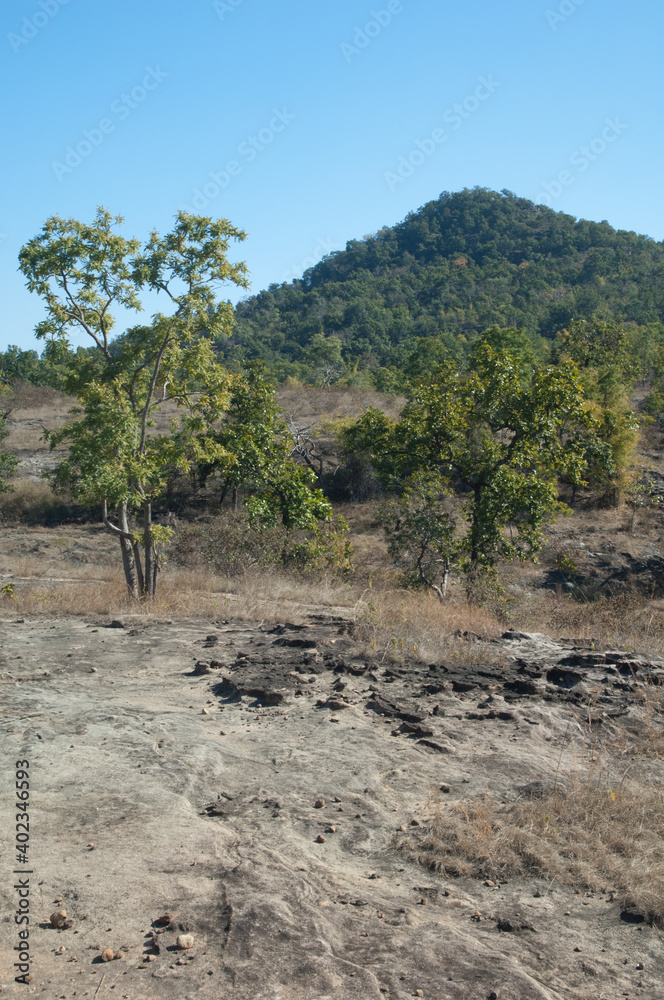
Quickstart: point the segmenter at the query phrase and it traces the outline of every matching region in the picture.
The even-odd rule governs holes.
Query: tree
[[[5,477],[13,475],[17,462],[17,458],[11,453],[0,449],[0,493],[12,491],[12,487],[7,481]],[[5,421],[10,411],[0,414],[0,443],[8,436],[9,432],[6,427]]]
[[[169,530],[153,522],[152,506],[163,490],[168,469],[188,470],[192,461],[233,462],[227,448],[215,440],[211,427],[226,409],[236,379],[215,362],[211,339],[230,330],[234,313],[229,302],[216,302],[215,285],[224,280],[246,288],[246,265],[229,263],[227,256],[230,240],[244,240],[245,234],[227,222],[179,212],[173,229],[163,237],[154,232],[143,246],[114,232],[123,220],[100,208],[92,225],[55,217],[48,219],[40,233],[22,248],[19,260],[29,288],[43,297],[48,315],[37,327],[37,336],[68,349],[71,331],[84,331],[97,350],[73,357],[65,387],[79,397],[78,420],[50,437],[52,447],[67,441],[70,455],[57,467],[57,482],[72,484],[80,498],[101,504],[104,523],[119,540],[127,587],[132,596],[154,597],[162,549]],[[170,314],[157,313],[149,325],[131,327],[123,336],[119,348],[112,346],[113,308],[141,309],[139,294],[145,289],[161,294],[171,309]],[[171,433],[156,433],[156,416],[167,408],[172,417]],[[131,529],[131,514],[140,514],[140,528]]]
[[[594,486],[598,487],[616,504],[619,496],[630,484],[629,472],[638,438],[638,424],[630,406],[629,396],[642,365],[634,352],[628,330],[621,324],[594,316],[589,319],[575,320],[559,335],[558,358],[571,358],[578,366],[585,396],[591,402],[597,421],[597,438],[610,450],[612,459],[610,467],[601,459],[597,463],[589,453],[589,479]]]
[[[346,449],[354,453],[370,451],[371,460],[387,488],[400,493],[409,477],[416,473],[437,474],[462,496],[462,514],[468,526],[461,545],[459,565],[468,573],[471,583],[483,571],[491,570],[499,559],[533,559],[543,544],[543,525],[558,509],[556,477],[563,472],[580,484],[587,466],[586,452],[595,440],[596,421],[585,402],[578,369],[572,360],[536,369],[525,379],[523,368],[506,352],[497,352],[488,344],[481,344],[473,354],[470,367],[466,372],[450,361],[439,366],[431,376],[412,385],[408,401],[398,421],[390,421],[381,411],[370,410],[342,434]]]
[[[405,568],[404,581],[407,586],[425,586],[432,590],[442,602],[446,599],[449,577],[459,563],[463,550],[463,540],[458,533],[458,519],[451,502],[451,492],[445,481],[436,473],[416,473],[406,481],[401,493],[382,504],[379,513],[379,519],[389,539],[388,550],[395,563]]]
[[[255,488],[265,483],[277,468],[286,464],[290,453],[289,435],[275,398],[273,385],[267,376],[265,363],[254,361],[243,365],[242,377],[234,380],[228,406],[223,419],[213,432],[214,442],[223,449],[221,460],[208,462],[204,460],[198,462],[199,480],[202,486],[213,474],[221,477],[220,502],[231,492],[233,497],[233,508],[237,509],[237,493],[240,488]],[[210,431],[203,427],[202,438]]]

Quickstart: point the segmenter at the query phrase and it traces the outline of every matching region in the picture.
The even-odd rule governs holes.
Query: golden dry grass
[[[609,776],[597,759],[589,759],[585,767],[564,777],[552,776],[551,787],[539,797],[523,798],[506,803],[489,794],[443,807],[439,796],[431,800],[425,825],[415,834],[400,839],[397,846],[416,862],[447,875],[497,879],[518,876],[543,878],[576,888],[597,889],[610,886],[626,904],[643,908],[652,919],[664,920],[664,789],[661,784]]]

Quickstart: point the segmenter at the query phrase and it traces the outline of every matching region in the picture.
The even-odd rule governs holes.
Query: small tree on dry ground
[[[230,332],[234,320],[231,302],[216,300],[215,286],[223,281],[247,287],[246,265],[229,263],[227,254],[231,240],[245,240],[245,234],[226,221],[178,213],[174,228],[163,237],[154,232],[143,246],[114,231],[122,221],[100,208],[92,225],[54,217],[47,220],[41,232],[20,251],[20,265],[30,288],[44,298],[48,318],[37,327],[37,335],[68,351],[72,332],[84,332],[93,342],[93,350],[72,356],[65,389],[78,397],[77,420],[50,437],[52,447],[67,442],[70,454],[57,468],[56,482],[72,484],[82,500],[101,504],[104,523],[119,540],[127,586],[131,596],[154,597],[163,549],[171,530],[153,522],[153,502],[163,494],[169,475],[199,468],[213,469],[232,482],[235,469],[241,478],[256,470],[256,456],[267,454],[273,437],[273,456],[282,452],[274,438],[275,428],[255,413],[252,429],[224,419],[231,402],[252,394],[252,387],[243,376],[229,373],[214,360],[213,339]],[[141,310],[139,294],[145,290],[161,295],[171,312],[156,314],[148,325],[134,326],[112,342],[113,309]],[[262,489],[268,489],[270,478],[297,483],[294,494],[301,510],[309,503],[323,518],[330,515],[294,463],[278,462],[273,469],[260,468]],[[156,418],[167,406],[172,417],[169,432],[156,432]]]

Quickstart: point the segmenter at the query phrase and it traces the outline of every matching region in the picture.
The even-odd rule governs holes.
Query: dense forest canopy
[[[421,338],[441,337],[451,350],[457,350],[489,326],[523,327],[539,350],[573,319],[598,315],[641,325],[664,320],[664,245],[634,232],[616,230],[607,223],[579,220],[505,191],[500,193],[478,188],[452,194],[445,192],[397,225],[348,243],[345,250],[331,253],[294,282],[275,285],[237,304],[237,325],[231,340],[217,345],[230,362],[262,357],[280,373],[305,376],[317,368],[338,364],[356,371],[402,366]]]

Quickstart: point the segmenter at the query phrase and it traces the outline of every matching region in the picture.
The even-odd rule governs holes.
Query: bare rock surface
[[[7,774],[16,759],[30,759],[33,981],[27,986],[13,984],[13,899],[10,880],[3,878],[0,990],[8,995],[143,1000],[320,1000],[423,997],[433,1000],[554,1000],[661,996],[664,965],[661,931],[643,921],[621,919],[621,903],[611,892],[577,895],[571,888],[516,880],[495,885],[469,879],[446,880],[406,860],[395,847],[397,831],[418,815],[441,784],[449,804],[489,789],[508,798],[551,778],[570,731],[584,738],[584,712],[597,720],[629,717],[639,682],[664,678],[664,661],[617,650],[596,650],[588,643],[512,631],[492,640],[466,637],[472,653],[462,662],[383,664],[365,659],[348,620],[321,615],[296,623],[5,620],[0,627],[2,740]],[[3,831],[13,829],[13,804],[5,792],[1,802]],[[57,929],[49,917],[57,908],[66,912],[71,927]],[[13,858],[5,838],[4,871],[13,870]]]

